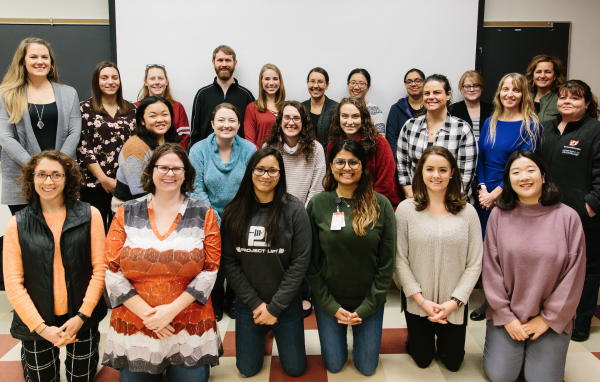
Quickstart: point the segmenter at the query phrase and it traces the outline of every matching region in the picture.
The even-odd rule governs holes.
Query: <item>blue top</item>
[[[509,122],[501,121],[497,121],[496,132],[496,139],[493,145],[489,136],[489,127],[491,120],[491,116],[485,122],[481,131],[478,144],[479,152],[478,156],[476,176],[477,176],[477,184],[484,183],[489,193],[499,186],[503,188],[503,173],[508,159],[513,152],[520,150],[525,150],[536,151],[539,143],[539,137],[536,138],[535,145],[532,144],[529,136],[526,136],[524,142],[521,133],[522,121],[513,121]]]
[[[212,205],[220,225],[220,217],[224,208],[236,195],[250,158],[256,150],[255,145],[239,136],[235,136],[231,156],[227,163],[223,163],[219,153],[215,134],[213,133],[206,138],[193,145],[189,155],[191,163],[197,172],[194,184],[195,191],[189,195]]]

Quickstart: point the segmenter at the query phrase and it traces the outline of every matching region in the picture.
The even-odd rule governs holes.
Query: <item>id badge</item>
[[[331,230],[341,230],[342,227],[345,227],[345,223],[344,214],[343,212],[335,212],[332,217]]]

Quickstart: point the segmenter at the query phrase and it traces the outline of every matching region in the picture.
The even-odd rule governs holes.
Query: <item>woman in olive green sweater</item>
[[[313,233],[313,247],[308,276],[316,303],[315,310],[324,365],[332,373],[339,372],[348,359],[347,334],[348,325],[352,326],[354,339],[353,363],[361,373],[368,376],[373,374],[378,364],[381,339],[384,305],[394,269],[394,260],[396,244],[396,232],[394,212],[391,204],[385,196],[375,193],[366,167],[367,159],[361,144],[351,140],[343,140],[334,143],[329,156],[329,166],[324,183],[325,191],[311,198],[307,210],[311,221]]]

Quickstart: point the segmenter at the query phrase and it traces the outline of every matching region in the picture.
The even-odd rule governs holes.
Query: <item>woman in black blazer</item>
[[[485,82],[481,74],[477,71],[469,70],[463,74],[459,82],[459,88],[465,100],[453,104],[450,113],[453,116],[465,120],[471,127],[475,136],[478,141],[481,127],[487,118],[491,116],[494,108],[492,104],[483,102],[480,100],[485,86]]]

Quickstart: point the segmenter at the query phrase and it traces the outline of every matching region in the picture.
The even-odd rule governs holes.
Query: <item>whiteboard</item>
[[[236,51],[238,64],[233,76],[257,98],[260,68],[267,63],[273,63],[280,68],[288,100],[304,101],[309,98],[306,81],[309,70],[317,66],[327,69],[331,84],[325,95],[337,101],[348,96],[347,77],[353,68],[366,68],[371,75],[371,88],[365,99],[381,107],[386,119],[391,106],[406,94],[403,78],[406,71],[414,67],[423,70],[426,75],[440,73],[449,77],[453,90],[453,102],[462,99],[456,86],[463,72],[475,68],[478,8],[478,0],[431,0],[425,1],[403,0],[304,0],[300,2],[264,0],[195,1],[191,0],[129,0],[115,2],[117,54],[125,99],[135,101],[142,85],[146,64],[165,64],[174,98],[183,104],[190,119],[193,100],[198,89],[213,82],[215,72],[211,62],[213,50],[220,45],[228,45]]]

